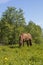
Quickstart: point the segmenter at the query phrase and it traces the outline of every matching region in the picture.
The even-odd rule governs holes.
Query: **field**
[[[26,45],[23,47],[19,48],[18,45],[10,46],[0,46],[0,65],[43,65],[43,44],[34,44],[30,47],[31,46],[27,47]]]

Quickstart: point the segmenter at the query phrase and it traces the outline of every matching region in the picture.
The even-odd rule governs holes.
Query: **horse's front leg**
[[[24,45],[25,39],[24,41],[23,39],[23,47]]]

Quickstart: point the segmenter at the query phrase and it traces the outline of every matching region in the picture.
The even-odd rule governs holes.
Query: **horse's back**
[[[22,39],[32,39],[32,37],[30,33],[22,33],[21,35]]]

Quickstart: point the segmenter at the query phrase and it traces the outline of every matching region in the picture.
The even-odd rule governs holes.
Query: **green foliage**
[[[1,25],[0,28],[0,33],[1,37],[0,38],[0,42],[4,41],[3,42],[3,44],[10,44],[17,43],[19,38],[19,34],[23,32],[24,31],[25,19],[23,14],[23,10],[21,9],[18,10],[14,7],[8,7],[6,11],[4,12],[3,13],[0,24]]]
[[[42,39],[41,41],[42,37],[41,34],[42,36],[42,30],[40,26],[38,25],[37,25],[31,21],[30,21],[28,25],[27,26],[27,32],[31,33],[33,39],[35,43],[41,43]]]
[[[26,24],[23,11],[22,9],[18,9],[18,10],[14,7],[8,7],[5,11],[5,13],[4,11],[0,21],[0,43],[5,44],[11,44],[18,43],[19,39],[19,36],[20,34],[25,32],[26,33],[31,33],[33,41],[36,43],[41,43],[42,41],[42,36],[43,38],[42,31],[42,30],[40,26],[35,24],[33,21],[29,21],[28,25],[26,25]]]

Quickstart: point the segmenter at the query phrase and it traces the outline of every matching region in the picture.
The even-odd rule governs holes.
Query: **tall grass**
[[[10,46],[0,46],[0,65],[43,65],[43,44],[34,44],[31,46],[27,47],[26,45],[23,47],[19,48],[18,45]]]

